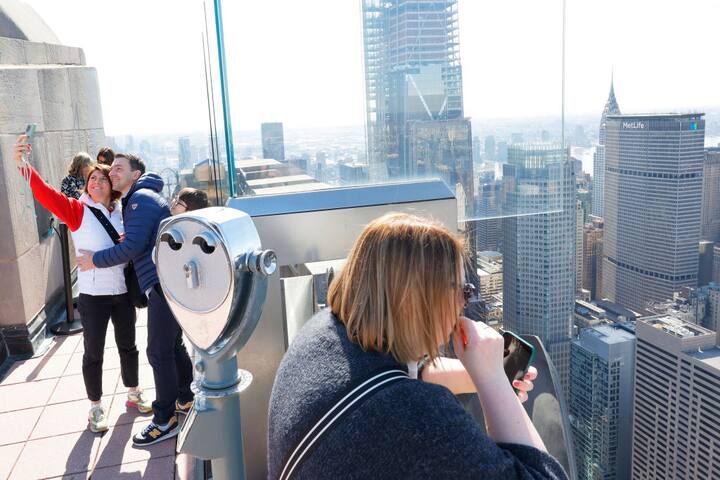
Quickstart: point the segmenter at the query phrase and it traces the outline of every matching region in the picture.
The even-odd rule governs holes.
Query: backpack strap
[[[394,365],[375,372],[369,376],[350,386],[348,391],[344,396],[328,409],[326,413],[317,421],[303,437],[286,461],[278,480],[289,480],[293,473],[320,439],[336,424],[346,417],[359,407],[367,398],[385,388],[399,381],[409,380],[408,373]]]
[[[114,244],[120,243],[120,236],[116,229],[112,225],[110,221],[103,212],[96,208],[86,205],[87,208],[92,212],[99,222],[103,227],[110,237]]]

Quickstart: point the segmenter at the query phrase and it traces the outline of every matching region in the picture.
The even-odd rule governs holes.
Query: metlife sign
[[[642,130],[646,129],[646,123],[641,121],[632,121],[626,122],[625,120],[622,124],[622,129],[638,130]]]

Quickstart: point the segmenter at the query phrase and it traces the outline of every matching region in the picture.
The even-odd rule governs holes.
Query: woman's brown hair
[[[439,356],[439,346],[448,340],[448,334],[457,321],[463,303],[461,282],[465,259],[465,246],[463,240],[438,223],[413,215],[393,213],[376,219],[367,226],[356,241],[341,272],[330,285],[328,292],[328,303],[332,311],[346,327],[348,336],[365,350],[373,350],[390,354],[401,363],[416,361],[427,353],[432,360]]]
[[[94,164],[91,168],[86,179],[84,188],[84,192],[89,195],[88,189],[89,179],[92,174],[96,171],[100,171],[107,179],[111,187],[111,194],[110,198],[111,202],[115,202],[117,200],[121,197],[121,192],[116,191],[112,189],[112,181],[109,175],[110,171],[110,167],[106,165],[102,164]]]
[[[83,178],[82,172],[85,167],[93,165],[94,162],[90,156],[85,152],[78,152],[73,158],[68,170],[68,173],[72,176],[79,178]],[[84,180],[88,180],[85,177]]]

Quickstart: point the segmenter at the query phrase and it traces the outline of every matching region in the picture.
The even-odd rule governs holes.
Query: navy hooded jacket
[[[122,201],[125,236],[124,241],[111,248],[96,252],[93,257],[93,262],[97,268],[104,268],[125,263],[132,261],[141,290],[144,292],[159,282],[156,267],[150,256],[155,244],[159,223],[170,215],[170,209],[165,199],[159,195],[164,185],[162,178],[154,173],[146,173],[139,178]]]

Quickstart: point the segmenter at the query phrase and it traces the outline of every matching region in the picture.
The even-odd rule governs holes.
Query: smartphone
[[[25,133],[27,143],[31,143],[35,133],[37,125],[33,123],[32,124],[28,124],[26,127]]]
[[[535,355],[534,348],[531,344],[524,340],[514,333],[507,331],[502,332],[504,340],[504,358],[503,360],[505,372],[511,384],[513,381],[522,379],[531,365]]]

